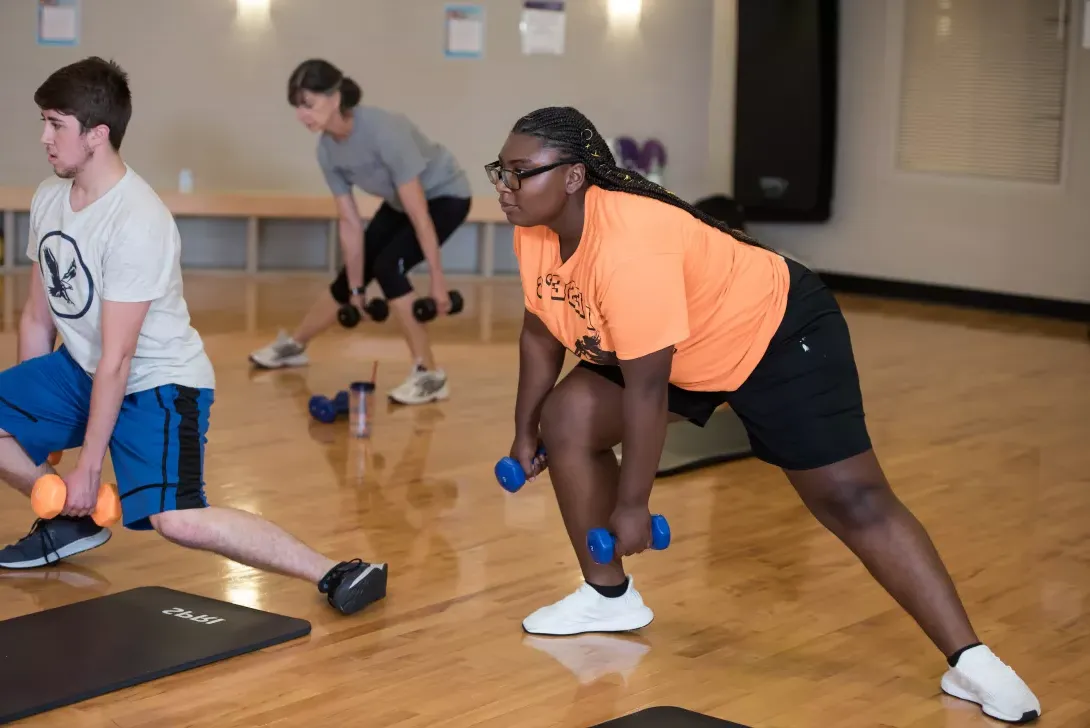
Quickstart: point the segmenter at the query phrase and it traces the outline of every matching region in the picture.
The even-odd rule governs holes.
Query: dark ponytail
[[[340,110],[344,113],[358,105],[362,99],[362,91],[356,82],[348,76],[344,76],[340,84],[341,98]]]
[[[763,247],[757,240],[704,213],[667,190],[635,172],[618,166],[611,150],[592,123],[579,111],[571,107],[547,107],[535,111],[519,119],[512,129],[512,133],[534,136],[542,140],[543,146],[560,150],[563,157],[583,163],[586,168],[588,181],[606,190],[626,192],[660,201],[684,210],[699,220],[748,244]]]
[[[290,105],[297,106],[301,104],[303,91],[331,96],[334,92],[341,91],[340,111],[344,115],[362,101],[362,91],[356,82],[342,73],[336,66],[322,59],[310,59],[299,64],[289,77],[287,98]]]

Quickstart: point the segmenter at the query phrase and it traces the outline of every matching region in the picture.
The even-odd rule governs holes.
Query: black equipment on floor
[[[659,706],[646,709],[612,720],[593,726],[593,728],[750,728],[744,725],[720,719],[673,706]]]
[[[142,587],[0,621],[0,723],[14,721],[128,687],[309,635],[312,626],[306,621],[160,587]]]

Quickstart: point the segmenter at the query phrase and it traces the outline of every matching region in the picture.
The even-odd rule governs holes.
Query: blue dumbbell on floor
[[[501,487],[512,493],[518,492],[526,482],[526,475],[518,461],[510,457],[503,457],[497,463],[494,469],[495,476]],[[545,455],[544,447],[540,447],[536,454],[540,458]]]
[[[309,412],[315,420],[325,423],[333,423],[339,416],[348,414],[349,402],[349,396],[347,391],[343,390],[338,392],[332,400],[322,395],[315,395],[310,398],[309,405]]]
[[[596,563],[603,564],[610,563],[614,559],[615,538],[606,528],[595,528],[588,531],[587,542],[588,550]],[[652,538],[651,549],[656,550],[665,550],[670,544],[671,534],[668,522],[663,515],[651,515],[651,526]]]

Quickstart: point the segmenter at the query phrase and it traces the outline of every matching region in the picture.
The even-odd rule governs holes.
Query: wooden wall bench
[[[329,220],[329,259],[333,260],[338,243],[335,202],[330,195],[309,195],[254,192],[160,192],[160,197],[176,217],[223,218],[243,219],[247,221],[246,248],[246,273],[258,273],[258,252],[261,220]],[[495,225],[508,224],[495,196],[474,197],[466,224],[478,224],[480,274],[490,278],[494,273],[495,249]],[[34,188],[0,187],[0,211],[3,217],[3,271],[15,270],[16,255],[24,241],[16,242],[15,214],[29,212]],[[361,215],[366,220],[373,216],[381,202],[375,198],[356,196]]]

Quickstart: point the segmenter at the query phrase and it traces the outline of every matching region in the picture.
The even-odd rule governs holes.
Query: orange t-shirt
[[[553,335],[575,355],[591,363],[608,364],[638,358],[672,345],[676,347],[669,381],[677,386],[694,391],[735,391],[758,364],[783,317],[789,285],[788,265],[779,254],[745,243],[694,218],[688,211],[650,198],[590,186],[586,192],[584,232],[575,253],[565,263],[560,260],[558,236],[545,226],[515,229],[514,244],[527,309],[538,316]]]

